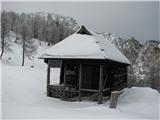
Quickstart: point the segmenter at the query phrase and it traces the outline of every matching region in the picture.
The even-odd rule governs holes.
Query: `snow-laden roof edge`
[[[110,42],[110,41],[103,38],[91,30],[89,29],[87,29],[83,26],[76,31],[76,32],[71,35],[55,45],[47,50],[40,58],[43,59],[52,59],[50,58],[59,59],[99,59],[107,59],[123,63],[130,64],[130,61],[119,51],[117,47]],[[85,33],[85,34],[83,33],[84,31]]]
[[[104,42],[101,44],[101,48],[103,46],[103,47],[106,47],[104,46],[105,44],[103,44],[107,42],[109,44],[111,45],[112,48],[115,49],[116,52],[118,52],[120,56],[121,55],[121,58],[122,58],[121,60],[118,60],[113,58],[107,58],[105,57],[106,59],[109,59],[109,60],[114,60],[114,61],[122,62],[122,63],[131,64],[130,61],[126,58],[126,56],[113,44],[108,39],[107,40],[106,39],[89,29],[87,29],[93,36],[96,37],[97,39],[102,40]],[[104,54],[106,54],[104,53],[105,51],[103,51]],[[106,55],[103,55],[106,56]],[[84,27],[84,26],[83,26]],[[123,59],[123,60],[122,59]]]

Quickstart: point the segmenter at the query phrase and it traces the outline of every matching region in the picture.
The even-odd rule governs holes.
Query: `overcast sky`
[[[22,12],[40,12],[38,11],[45,12],[55,13],[59,14],[72,17],[77,20],[78,24],[81,25],[85,25],[94,31],[99,32],[109,32],[114,33],[119,35],[123,35],[129,37],[133,36],[140,41],[144,43],[144,41],[152,39],[154,39],[158,40],[159,38],[159,2],[2,2],[2,9],[10,10],[21,13]]]

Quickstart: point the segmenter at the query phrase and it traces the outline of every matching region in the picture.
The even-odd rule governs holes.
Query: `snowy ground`
[[[10,119],[8,118],[17,119],[47,119],[51,118],[70,119],[78,118],[80,119],[84,118],[95,119],[102,119],[100,118],[107,119],[107,118],[114,119],[125,119],[123,118],[134,119],[136,118],[141,119],[158,119],[159,115],[159,99],[160,95],[157,91],[150,88],[139,88],[135,87],[128,89],[126,89],[124,93],[120,96],[118,103],[117,109],[109,109],[109,101],[99,106],[96,102],[87,101],[77,102],[70,102],[62,101],[58,99],[52,98],[46,96],[46,71],[47,67],[42,60],[38,59],[39,54],[49,47],[44,44],[38,48],[37,53],[32,60],[25,58],[25,66],[21,68],[22,50],[22,46],[18,44],[13,44],[11,53],[4,54],[1,67],[0,76],[2,76],[2,94],[2,102],[0,102],[2,105],[2,110],[1,114],[3,119]],[[59,69],[52,69],[51,72],[52,72],[51,77],[52,83],[57,83],[59,76]],[[14,41],[13,37],[12,39],[13,43]],[[32,65],[35,68],[31,68]]]
[[[84,101],[80,102],[70,102],[62,101],[58,99],[46,97],[46,69],[33,68],[29,67],[14,66],[3,64],[2,69],[2,118],[12,118],[16,119],[21,118],[19,119],[25,118],[23,119],[40,118],[44,119],[47,118],[69,118],[67,119],[74,118],[99,118],[97,119],[104,118],[102,119],[109,118],[128,118],[158,119],[159,93],[155,90],[148,88],[137,88],[135,87],[130,89],[126,89],[124,93],[120,96],[117,109],[109,109],[109,102],[105,102],[103,105],[99,105],[95,102]]]

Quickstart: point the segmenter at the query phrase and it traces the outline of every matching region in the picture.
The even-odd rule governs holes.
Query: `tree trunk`
[[[39,44],[41,47],[41,40],[39,40]]]
[[[1,49],[1,60],[4,52],[4,38],[2,36],[1,46],[2,44]]]
[[[22,66],[24,66],[25,52],[24,54],[25,50],[25,38],[23,41],[23,49],[22,62]]]
[[[4,47],[2,46],[1,56],[1,60],[4,52]]]

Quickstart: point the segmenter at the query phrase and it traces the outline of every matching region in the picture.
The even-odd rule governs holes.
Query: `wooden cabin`
[[[83,97],[97,95],[97,100],[100,105],[103,100],[103,96],[108,96],[112,93],[110,92],[124,89],[127,85],[127,66],[131,64],[128,59],[108,40],[107,40],[90,30],[86,29],[83,25],[77,32],[68,37],[47,50],[45,52],[41,57],[48,65],[47,74],[47,95],[51,97],[55,97],[64,100],[69,100],[73,98],[77,100],[81,101]],[[50,82],[50,68],[53,67],[60,67],[60,78],[59,85],[51,85]]]

